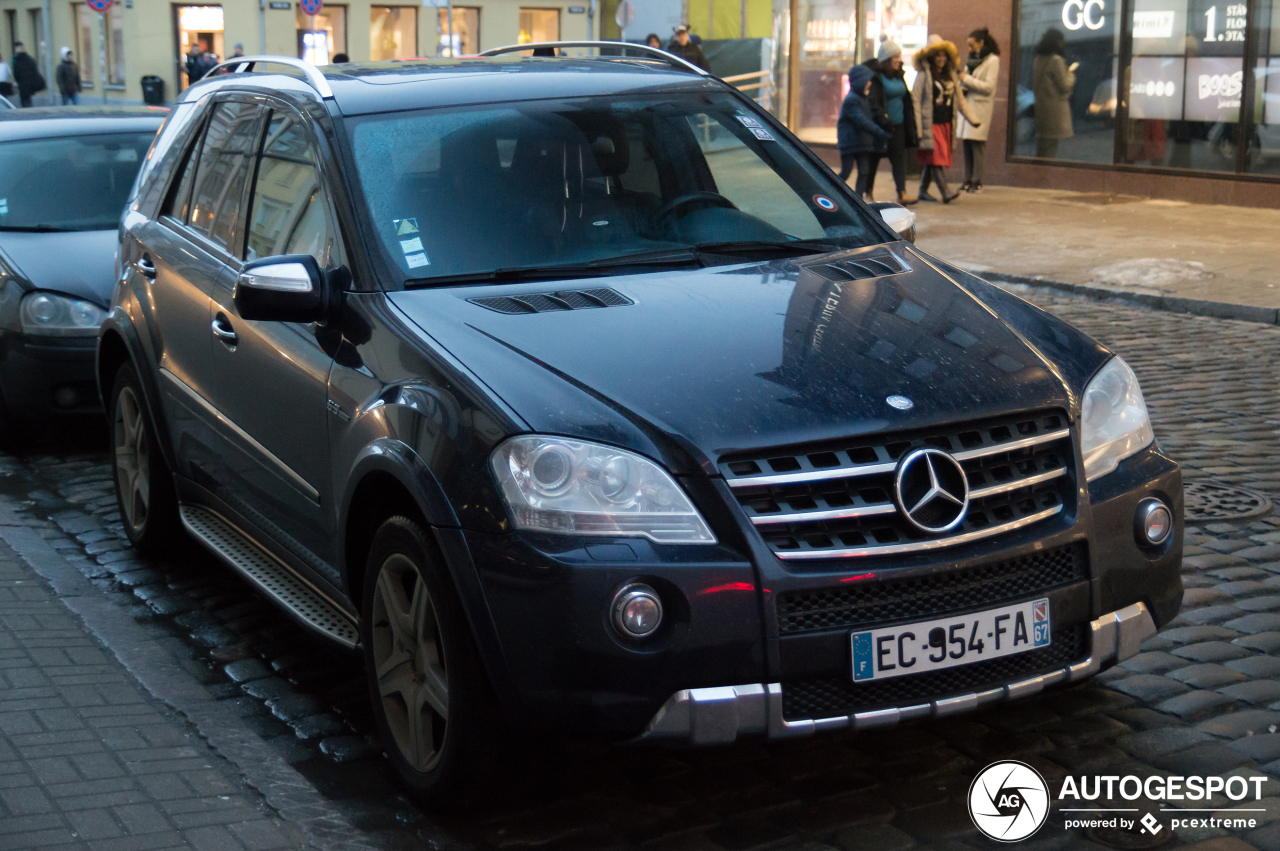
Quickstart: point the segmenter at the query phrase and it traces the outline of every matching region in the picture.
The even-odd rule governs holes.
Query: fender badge
[[[900,395],[891,395],[886,398],[886,402],[892,407],[898,410],[903,411],[911,409],[914,405],[913,401],[907,397]]]

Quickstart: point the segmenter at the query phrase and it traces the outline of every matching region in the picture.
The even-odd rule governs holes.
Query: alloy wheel
[[[394,553],[382,563],[374,591],[372,630],[372,651],[378,689],[387,723],[398,749],[408,763],[418,772],[427,772],[439,761],[448,719],[448,682],[440,630],[434,603],[417,568],[407,556]]]
[[[150,503],[150,480],[149,445],[142,410],[133,388],[126,386],[118,393],[113,426],[113,451],[121,506],[125,521],[134,532],[140,532],[146,525]]]

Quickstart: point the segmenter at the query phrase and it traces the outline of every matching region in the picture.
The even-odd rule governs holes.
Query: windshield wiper
[[[829,243],[805,240],[783,242],[767,241],[747,241],[708,242],[698,243],[693,247],[700,253],[718,255],[761,254],[771,254],[789,256],[798,256],[818,254],[841,250],[842,247]]]
[[[507,267],[481,272],[410,279],[406,281],[406,287],[447,285],[463,283],[516,282],[530,280],[582,278],[607,275],[613,269],[621,267],[654,265],[671,266],[701,264],[696,250],[690,248],[638,253],[571,264]]]

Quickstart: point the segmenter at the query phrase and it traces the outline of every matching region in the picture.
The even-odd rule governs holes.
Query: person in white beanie
[[[65,46],[60,49],[61,61],[56,70],[56,81],[61,97],[61,105],[78,105],[78,96],[81,89],[80,67],[74,62],[72,50]]]
[[[906,84],[902,48],[890,38],[883,36],[875,58],[864,62],[878,73],[872,84],[872,99],[886,122],[885,127],[890,133],[886,155],[890,162],[899,203],[907,205],[914,204],[917,200],[906,195],[906,149],[918,146],[915,116],[910,90]],[[869,195],[874,187],[874,174],[867,187]]]

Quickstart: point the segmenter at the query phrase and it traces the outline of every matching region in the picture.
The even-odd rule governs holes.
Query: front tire
[[[497,719],[492,696],[454,587],[424,527],[403,515],[387,519],[376,532],[366,564],[362,602],[362,639],[366,672],[377,725],[389,759],[398,774],[418,797],[434,800],[463,791],[463,787],[488,760]]]
[[[143,396],[136,371],[131,363],[126,363],[118,369],[113,385],[109,413],[111,445],[118,509],[128,538],[139,552],[148,555],[160,554],[177,540],[181,533],[177,500],[172,477],[162,454],[143,401]]]

